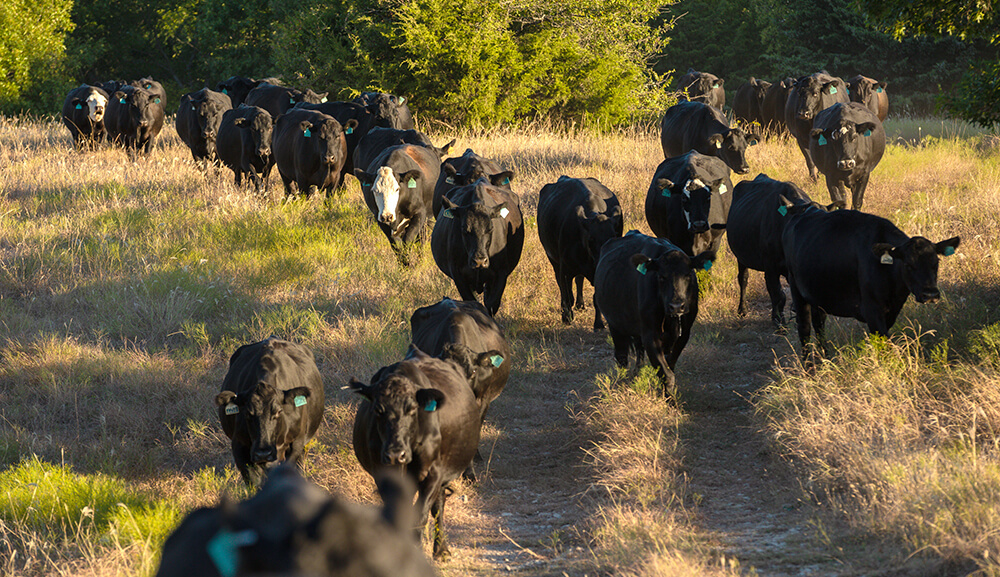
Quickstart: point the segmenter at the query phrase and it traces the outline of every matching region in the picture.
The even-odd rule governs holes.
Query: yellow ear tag
[[[721,149],[722,148],[721,143],[722,142],[716,142],[715,145],[717,149]]]

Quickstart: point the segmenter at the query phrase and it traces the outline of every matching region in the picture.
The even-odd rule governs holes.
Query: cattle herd
[[[193,511],[166,542],[159,576],[272,574],[351,575],[434,575],[415,540],[431,516],[434,558],[448,555],[443,513],[450,483],[460,476],[474,480],[480,433],[490,403],[502,393],[511,370],[511,351],[496,316],[508,278],[520,261],[525,231],[520,198],[510,186],[516,172],[470,150],[447,159],[455,140],[439,147],[416,129],[405,98],[383,93],[363,93],[352,102],[328,102],[325,94],[285,87],[277,79],[232,78],[182,97],[175,121],[178,134],[202,169],[223,165],[234,172],[236,186],[266,190],[271,169],[276,165],[287,195],[334,191],[351,175],[360,181],[364,201],[402,264],[408,262],[407,249],[429,236],[434,263],[453,281],[463,301],[447,299],[418,309],[411,316],[412,346],[401,360],[378,370],[367,383],[354,380],[346,387],[361,396],[353,431],[353,447],[360,465],[376,479],[385,508],[377,510],[340,502],[302,478],[290,463],[299,464],[324,415],[324,387],[311,350],[275,337],[240,347],[232,356],[221,391],[213,400],[244,482],[262,487],[252,499]],[[653,236],[623,230],[624,212],[616,194],[594,179],[563,176],[541,188],[537,209],[538,235],[559,287],[562,322],[572,323],[575,310],[583,310],[583,280],[593,284],[594,331],[608,328],[618,366],[648,358],[667,392],[674,385],[674,368],[697,318],[699,274],[708,275],[725,235],[738,266],[739,315],[746,315],[745,290],[750,269],[764,271],[774,328],[783,330],[785,297],[779,277],[788,281],[805,363],[825,352],[824,325],[827,314],[861,320],[873,334],[887,334],[911,292],[918,302],[936,302],[939,256],[955,254],[959,237],[936,242],[907,235],[887,219],[861,212],[867,182],[885,150],[886,84],[860,75],[847,82],[823,72],[769,83],[752,78],[736,90],[732,122],[724,113],[723,79],[690,69],[679,81],[680,101],[663,115],[661,141],[665,159],[651,176],[644,212]],[[124,147],[131,157],[149,153],[164,123],[166,96],[160,83],[147,79],[74,88],[66,98],[62,116],[78,148],[94,148],[106,140]],[[813,180],[824,174],[832,204],[819,205],[794,183],[776,181],[762,174],[733,186],[730,173],[748,174],[747,148],[786,131],[797,143]]]

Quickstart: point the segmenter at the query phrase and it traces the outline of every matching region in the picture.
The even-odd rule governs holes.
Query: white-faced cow
[[[760,128],[766,126],[768,119],[764,112],[764,101],[767,92],[771,86],[770,82],[751,77],[748,82],[742,84],[737,88],[732,105],[734,114],[737,121],[742,121],[747,124],[757,123]]]
[[[755,127],[751,126],[746,129],[730,127],[728,119],[717,108],[698,102],[682,102],[668,108],[661,123],[661,145],[665,158],[677,157],[691,150],[695,150],[703,155],[719,157],[731,170],[739,174],[746,174],[750,170],[746,160],[747,147],[756,145],[761,138],[759,130]]]
[[[886,336],[911,293],[919,303],[934,303],[941,297],[937,284],[939,256],[954,254],[961,238],[955,237],[935,243],[921,236],[909,237],[887,219],[856,211],[837,211],[807,210],[790,218],[783,231],[782,242],[803,357],[807,362],[812,355],[810,327],[814,329],[824,354],[826,350],[824,329],[827,315],[854,318],[866,324],[869,332]]]
[[[408,106],[406,98],[386,93],[374,92],[363,92],[352,101],[365,107],[376,117],[378,126],[406,130],[415,128],[412,114]]]
[[[242,346],[233,353],[221,391],[214,399],[224,432],[232,440],[232,453],[237,467],[248,486],[259,483],[266,469],[287,460],[301,465],[305,446],[315,434],[322,420],[324,405],[324,387],[311,350],[299,344],[271,337],[261,341]]]
[[[693,258],[667,240],[650,237],[631,230],[623,237],[609,240],[604,246],[596,268],[595,287],[597,301],[606,319],[613,343],[615,362],[622,367],[628,367],[630,350],[635,352],[637,366],[641,365],[643,351],[648,356],[650,363],[658,372],[666,393],[675,383],[674,370],[678,359],[690,336],[690,332],[698,311],[698,285],[696,271],[710,268],[715,252],[704,252]]]
[[[299,194],[310,196],[314,190],[323,190],[328,197],[340,186],[343,165],[346,160],[346,146],[345,131],[356,129],[356,124],[351,121],[344,127],[335,118],[319,112],[295,108],[278,117],[273,130],[272,149],[278,171],[284,185],[286,196],[294,194],[291,184],[295,183]]]
[[[887,82],[880,82],[874,79],[861,75],[857,75],[848,80],[847,84],[850,91],[850,101],[863,104],[867,107],[879,118],[880,122],[884,122],[887,116],[888,108],[888,95],[886,91]]]
[[[124,86],[112,95],[105,112],[105,122],[109,138],[124,146],[130,158],[134,159],[140,151],[148,155],[151,151],[157,136],[162,129],[165,117],[163,97],[145,89],[131,86]]]
[[[191,151],[195,163],[201,168],[207,168],[207,164],[214,163],[217,157],[217,137],[224,113],[231,109],[231,100],[224,94],[204,88],[200,90],[183,95],[176,115],[175,125],[178,135]]]
[[[850,187],[852,194],[852,209],[861,210],[870,175],[883,156],[886,144],[885,132],[881,122],[867,107],[858,103],[838,103],[824,110],[816,117],[810,135],[809,151],[819,171],[824,174],[832,202],[846,203],[846,189]]]
[[[723,86],[724,80],[711,73],[700,72],[691,68],[677,81],[677,90],[681,93],[678,100],[701,102],[720,110],[724,107],[726,98]]]
[[[481,178],[486,178],[492,185],[511,191],[511,182],[516,175],[513,171],[505,169],[493,160],[478,155],[470,147],[459,157],[448,158],[441,164],[441,172],[434,191],[433,211],[435,215],[440,213],[442,205],[442,199],[456,188],[474,183]]]
[[[77,149],[95,148],[105,140],[107,134],[104,116],[109,97],[103,89],[94,86],[82,85],[71,90],[65,99],[62,109],[62,121],[70,131],[73,139],[74,145]]]
[[[257,106],[266,109],[272,117],[277,118],[285,113],[299,102],[304,102],[317,104],[326,102],[328,93],[316,93],[309,89],[304,92],[293,88],[265,83],[261,83],[250,91],[247,95],[245,102],[248,106]]]
[[[560,301],[563,323],[572,323],[574,302],[573,284],[576,283],[576,309],[585,310],[583,298],[583,281],[585,277],[593,286],[596,267],[602,247],[608,240],[622,236],[624,217],[617,196],[596,179],[561,176],[557,182],[546,184],[539,193],[537,219],[539,239],[554,270],[560,293]],[[593,327],[595,331],[603,329],[604,323],[594,296],[595,317]]]
[[[254,575],[308,575],[335,577],[434,577],[436,573],[420,549],[413,533],[415,518],[412,501],[415,488],[409,480],[393,474],[378,478],[378,489],[384,504],[381,508],[350,503],[305,480],[294,466],[285,465],[274,469],[256,495],[238,504],[224,498],[216,507],[204,507],[191,512],[165,541],[157,577],[240,577]]]
[[[519,262],[524,242],[524,227],[519,198],[515,193],[492,185],[485,178],[459,188],[443,199],[443,207],[437,218],[432,234],[431,243],[432,255],[439,269],[453,280],[463,300],[476,300],[476,294],[483,293],[484,305],[491,315],[495,315],[499,309],[508,278]]]
[[[271,152],[272,135],[274,122],[269,113],[263,108],[243,106],[226,111],[223,115],[218,132],[217,143],[217,153],[222,163],[234,171],[236,187],[241,187],[245,178],[254,184],[257,191],[266,190],[269,176],[274,164],[274,157]]]
[[[811,180],[818,180],[818,172],[810,152],[810,134],[815,118],[820,112],[837,103],[849,103],[846,83],[841,79],[822,72],[818,72],[808,76],[803,76],[796,80],[785,104],[785,119],[786,127],[795,139],[805,159]]]
[[[657,237],[666,239],[692,256],[709,250],[715,253],[721,243],[731,202],[732,184],[729,175],[729,168],[719,159],[692,151],[683,155],[666,159],[658,167],[647,193],[645,208],[646,219],[652,231]]]
[[[444,157],[455,143],[454,139],[441,147],[435,146],[427,135],[419,131],[411,129],[403,130],[376,126],[363,136],[354,151],[353,166],[364,167],[369,167],[374,160],[385,150],[393,146],[404,144],[411,144],[426,147],[436,152],[439,160]]]
[[[478,447],[480,435],[480,410],[467,376],[472,368],[461,366],[457,360],[433,358],[412,345],[404,360],[378,370],[367,385],[353,379],[349,387],[366,399],[358,407],[353,430],[354,451],[362,467],[374,476],[386,470],[403,470],[418,486],[417,506],[421,525],[425,524],[429,513],[433,518],[433,553],[435,558],[445,558],[449,555],[445,533],[444,513],[447,486],[470,466]]]
[[[743,181],[735,186],[732,203],[727,220],[727,240],[731,251],[736,258],[738,267],[739,302],[737,312],[740,317],[746,316],[745,295],[750,269],[764,272],[766,288],[772,304],[771,320],[776,330],[783,330],[786,298],[779,278],[787,275],[782,244],[782,235],[786,223],[792,215],[816,205],[803,190],[791,183],[774,180],[760,173],[753,181]],[[835,208],[832,204],[829,208],[821,207],[825,210]]]

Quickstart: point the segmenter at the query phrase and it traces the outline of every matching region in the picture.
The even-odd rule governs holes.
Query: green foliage
[[[74,28],[69,16],[73,0],[14,0],[0,4],[0,113],[11,114],[30,108],[35,108],[47,112],[54,112],[62,105],[62,98],[70,87],[64,71],[65,57],[64,41],[67,33]]]

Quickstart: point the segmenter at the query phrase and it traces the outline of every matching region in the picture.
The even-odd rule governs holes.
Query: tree
[[[70,18],[71,0],[14,0],[0,4],[0,113],[10,114],[31,108],[52,112],[57,109],[71,84],[65,70],[65,38],[73,26]],[[58,99],[58,106],[52,103]]]

